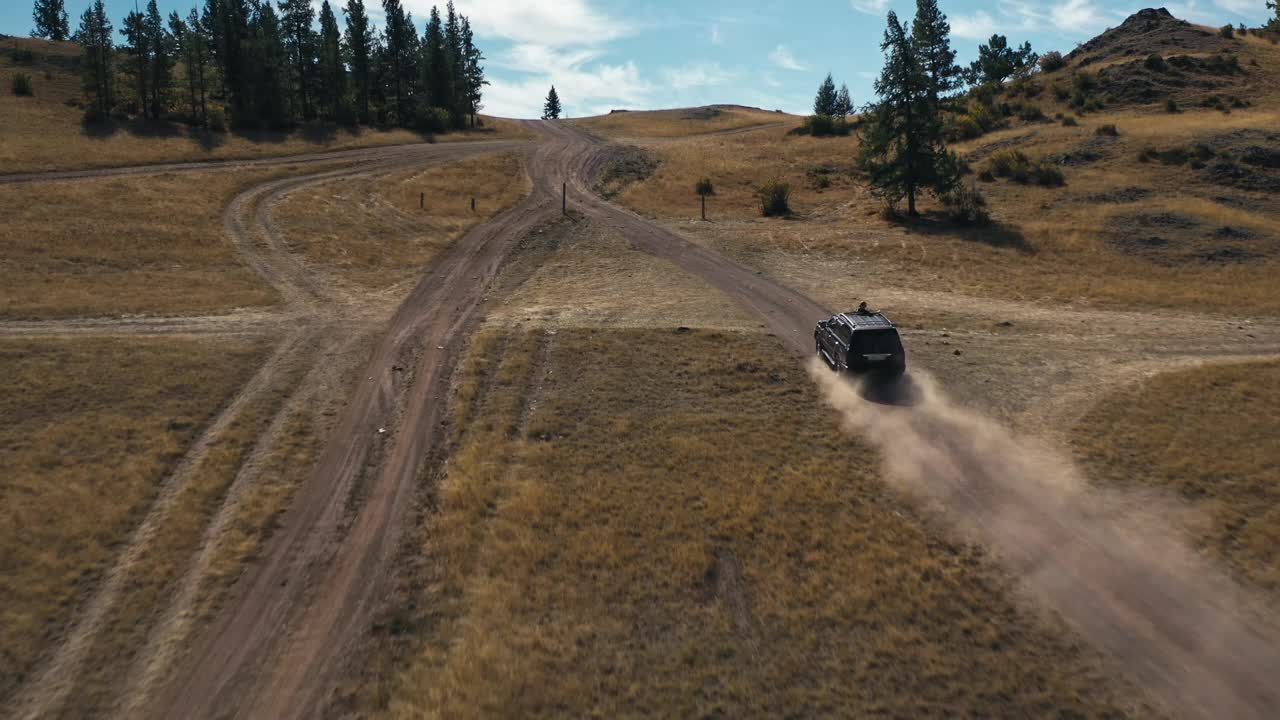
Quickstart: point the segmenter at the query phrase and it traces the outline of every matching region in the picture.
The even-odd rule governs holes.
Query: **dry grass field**
[[[621,112],[571,120],[575,125],[594,134],[614,138],[672,138],[720,133],[758,126],[782,123],[793,125],[798,122],[796,116],[755,108],[732,105],[715,105],[703,107],[653,111]]]
[[[240,131],[206,134],[174,123],[151,124],[128,122],[102,126],[84,126],[82,120],[80,79],[73,64],[80,50],[75,44],[4,36],[0,42],[0,117],[5,118],[5,131],[0,134],[0,173],[137,165],[150,163],[262,157],[425,141],[425,135],[405,129],[348,128],[328,125],[305,126],[293,132],[269,131]],[[516,122],[486,117],[484,127],[474,131],[444,134],[432,139],[443,141],[529,137],[529,131]],[[9,92],[13,73],[31,74],[34,88],[33,97],[18,97]],[[14,63],[13,49],[30,49],[36,57],[32,65]]]
[[[379,690],[390,716],[475,717],[497,713],[530,716],[980,715],[1043,716],[1068,706],[1080,716],[1106,716],[1136,710],[1125,690],[1099,671],[1091,653],[1013,602],[1012,588],[979,549],[932,527],[877,479],[876,453],[840,434],[803,371],[766,336],[727,330],[515,330],[503,325],[475,338],[453,410],[458,443],[419,541],[424,588],[387,623],[413,639],[403,676]]]
[[[0,236],[5,251],[0,261],[6,281],[0,288],[0,316],[17,319],[134,314],[170,315],[208,313],[232,308],[269,305],[277,301],[276,294],[237,258],[231,241],[225,237],[222,222],[223,209],[238,192],[261,181],[300,170],[241,170],[139,177],[118,177],[65,182],[0,185],[0,202],[7,210]]]
[[[0,616],[0,667],[0,698],[8,695],[96,582],[155,496],[160,481],[222,405],[226,403],[265,356],[265,346],[255,341],[223,338],[216,342],[176,338],[150,338],[73,340],[6,340],[0,343],[0,363],[10,388],[0,399],[0,498]],[[255,428],[245,426],[210,453],[206,463],[217,464],[251,438]],[[167,544],[167,534],[147,557],[157,567],[180,560],[181,548]],[[179,505],[194,512],[208,499],[193,496]],[[136,579],[145,585],[150,569]]]
[[[284,239],[290,249],[320,269],[360,288],[383,288],[417,276],[432,258],[469,229],[515,203],[528,192],[530,185],[517,153],[479,156],[432,167],[353,179],[343,178],[288,195],[272,213],[284,230]],[[420,194],[425,195],[424,207],[419,208]],[[474,197],[477,206],[473,212],[470,203]]]
[[[1074,431],[1074,449],[1097,482],[1132,489],[1153,487],[1175,493],[1205,515],[1206,522],[1198,531],[1197,544],[1248,584],[1274,595],[1280,591],[1280,467],[1276,461],[1276,439],[1280,434],[1280,362],[1209,365],[1155,376],[1137,386],[1123,389],[1092,410]]]

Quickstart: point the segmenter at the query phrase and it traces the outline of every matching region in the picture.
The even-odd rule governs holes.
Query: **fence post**
[[[562,183],[562,215],[567,213],[567,183]]]
[[[422,210],[424,207],[425,192],[420,192],[420,202],[419,206]]]
[[[706,211],[705,206],[706,202],[706,198],[705,194],[700,195],[701,199],[701,219],[705,221],[706,219]]]
[[[470,201],[471,208],[471,210],[474,214],[476,207],[476,201],[474,197],[471,197],[471,203]]]

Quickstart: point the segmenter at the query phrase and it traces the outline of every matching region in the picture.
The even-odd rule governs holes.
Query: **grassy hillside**
[[[729,132],[765,125],[794,124],[797,120],[793,115],[737,105],[712,105],[703,107],[648,111],[634,111],[616,110],[606,115],[575,119],[573,123],[592,133],[608,137],[668,138],[704,135]]]
[[[210,133],[172,122],[149,123],[135,120],[115,121],[97,125],[83,125],[82,93],[78,71],[80,49],[75,43],[0,36],[0,115],[5,121],[0,133],[0,173],[132,165],[163,162],[283,155],[367,146],[421,142],[429,138],[419,133],[401,128],[354,128],[322,123],[307,124],[291,132],[260,130]],[[486,126],[477,130],[437,136],[436,141],[528,136],[528,131],[511,121],[484,117]],[[31,76],[33,95],[19,97],[11,92],[13,75],[20,73]]]

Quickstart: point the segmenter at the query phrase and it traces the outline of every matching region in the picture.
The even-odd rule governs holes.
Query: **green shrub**
[[[1095,128],[1095,134],[1099,136],[1105,136],[1116,137],[1120,135],[1117,128],[1114,124],[1104,124]]]
[[[1100,98],[1095,97],[1091,97],[1083,104],[1083,110],[1090,112],[1097,112],[1104,109],[1104,104]]]
[[[1153,72],[1164,72],[1167,68],[1166,64],[1162,56],[1157,53],[1153,53],[1148,55],[1144,62],[1144,66],[1149,70]]]
[[[1007,178],[1020,184],[1035,184],[1048,187],[1064,185],[1065,178],[1059,167],[1041,160],[1033,160],[1018,150],[1006,150],[994,153],[989,160],[986,171],[996,177]]]
[[[1066,66],[1066,60],[1059,51],[1048,51],[1039,58],[1039,66],[1041,71],[1046,73],[1055,71]]]
[[[440,133],[447,132],[450,126],[451,118],[449,111],[445,108],[432,106],[419,108],[415,115],[413,126],[417,131],[427,133]]]
[[[12,79],[12,93],[17,96],[33,96],[33,88],[30,75],[25,73],[15,73]]]
[[[758,196],[760,200],[762,216],[767,217],[791,215],[791,209],[789,205],[790,189],[788,184],[777,179],[768,182],[759,189]]]
[[[972,139],[979,137],[984,133],[983,129],[975,118],[967,114],[953,116],[948,120],[947,135],[949,141],[953,142]]]
[[[34,54],[29,48],[14,48],[11,55],[12,61],[15,65],[32,65],[34,62]]]
[[[1219,35],[1223,38],[1228,39],[1232,39],[1234,36],[1234,29],[1230,24],[1222,26],[1219,30]]]
[[[695,185],[695,192],[701,196],[710,196],[715,194],[714,188],[711,179],[704,177],[698,180]]]
[[[1072,76],[1072,83],[1074,88],[1081,93],[1088,93],[1097,87],[1097,77],[1091,73],[1085,71],[1081,71]]]
[[[1180,112],[1178,104],[1175,99],[1169,98],[1166,103],[1166,111],[1170,113],[1175,113]]]
[[[979,172],[977,176],[978,180],[985,182],[994,182],[995,177],[990,169],[984,169]]]
[[[1065,101],[1070,95],[1070,90],[1057,84],[1054,84],[1050,86],[1056,99],[1060,101]]]
[[[848,136],[850,130],[848,122],[843,118],[838,118],[826,115],[812,115],[804,119],[800,127],[796,128],[793,132],[799,135],[810,135],[816,137]]]
[[[217,132],[226,132],[228,125],[225,111],[222,107],[214,105],[208,108],[207,114],[208,124],[208,129]]]
[[[1078,125],[1077,119],[1073,116],[1067,115],[1062,118],[1061,124],[1066,127],[1074,127]]]
[[[947,218],[952,222],[959,225],[982,225],[990,222],[990,216],[985,208],[986,200],[976,187],[966,187],[962,184],[950,192],[942,196],[942,201],[946,209]]]
[[[1031,122],[1045,119],[1044,114],[1038,106],[1030,104],[1025,104],[1020,107],[1018,114],[1023,121]]]

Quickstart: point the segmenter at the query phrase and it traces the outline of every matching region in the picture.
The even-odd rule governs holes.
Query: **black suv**
[[[816,352],[835,370],[859,373],[872,373],[893,376],[901,375],[905,370],[905,352],[895,325],[882,313],[861,310],[834,315],[830,319],[818,322],[815,331]]]

